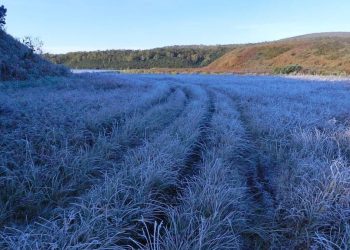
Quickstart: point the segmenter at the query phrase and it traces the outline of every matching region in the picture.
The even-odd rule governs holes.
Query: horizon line
[[[180,47],[192,47],[196,46],[200,47],[201,46],[205,47],[218,46],[227,46],[255,44],[274,42],[283,40],[288,39],[299,38],[304,36],[319,35],[324,34],[326,37],[326,34],[348,34],[350,38],[350,31],[333,31],[329,32],[317,32],[295,35],[276,39],[268,40],[254,41],[250,42],[230,43],[202,44],[203,43],[197,44],[182,44],[164,45],[152,47],[143,47],[134,48],[136,47],[122,48],[103,48],[105,49],[97,48],[88,48],[84,50],[73,48],[68,48],[64,49],[64,47],[59,48],[51,47],[51,49],[45,49],[45,54],[58,55],[73,53],[82,53],[86,52],[86,53],[106,51],[142,51],[159,49],[163,48]],[[63,48],[62,52],[48,52],[49,50],[53,51],[62,49]]]

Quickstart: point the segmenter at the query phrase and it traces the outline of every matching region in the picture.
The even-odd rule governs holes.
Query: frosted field
[[[118,71],[114,70],[109,70],[93,69],[72,69],[71,72],[75,74],[92,73],[118,73]]]
[[[350,249],[350,81],[332,82],[271,77],[180,75],[130,75],[106,73],[102,74],[81,74],[68,78],[59,78],[22,82],[0,83],[0,249],[259,249]]]

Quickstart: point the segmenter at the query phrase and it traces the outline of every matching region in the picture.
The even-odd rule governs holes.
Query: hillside
[[[201,67],[206,66],[236,47],[231,45],[215,46],[204,46],[197,45],[193,46],[175,46],[159,48],[148,50],[114,50],[85,52],[75,52],[64,54],[52,55],[54,54],[47,54],[46,57],[56,63],[64,64],[70,67],[80,69],[96,69],[100,68],[107,69],[140,69],[163,68],[184,68]]]
[[[46,55],[47,58],[56,63],[63,64],[73,68],[84,69],[88,68],[130,70],[134,72],[173,73],[225,73],[254,74],[295,74],[346,75],[350,75],[350,32],[331,32],[329,33],[317,33],[288,38],[276,41],[252,44],[234,45],[200,46],[176,46],[145,50],[117,50],[86,52],[78,52],[56,55]]]
[[[289,38],[283,39],[280,40],[299,40],[324,38],[340,38],[338,37],[346,38],[350,38],[350,32],[325,32],[321,33],[313,33],[297,36]]]
[[[320,33],[296,37],[273,42],[248,45],[234,49],[206,67],[201,70],[208,72],[224,72],[247,73],[294,73],[317,74],[350,74],[350,33]]]
[[[41,77],[42,76],[54,76],[66,74],[69,72],[65,67],[53,64],[40,56],[35,54],[31,50],[8,34],[1,30],[0,31],[0,80],[22,80]]]

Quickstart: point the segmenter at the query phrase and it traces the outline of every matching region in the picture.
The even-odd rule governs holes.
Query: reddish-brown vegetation
[[[297,65],[301,68],[299,73],[308,74],[335,75],[346,75],[350,74],[350,33],[325,33],[321,34],[310,35],[270,42],[243,45],[235,48],[206,67],[187,69],[152,69],[151,72],[170,73],[217,73],[266,74],[279,73],[285,68],[293,65]]]

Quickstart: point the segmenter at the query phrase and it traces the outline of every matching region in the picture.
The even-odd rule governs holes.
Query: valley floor
[[[350,249],[350,82],[333,82],[265,76],[199,75],[135,75],[104,73],[21,82],[0,83],[0,249],[278,249]]]

